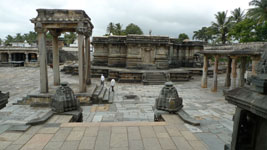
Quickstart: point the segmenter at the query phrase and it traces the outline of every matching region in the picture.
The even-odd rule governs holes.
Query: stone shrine
[[[66,82],[60,84],[62,85],[56,90],[56,94],[52,97],[52,101],[51,104],[52,110],[58,113],[61,113],[74,110],[78,110],[80,109],[80,105],[79,102],[74,94],[73,90],[68,86],[68,83],[64,83]]]
[[[196,54],[203,50],[204,42],[194,41],[190,41],[178,42],[178,39],[172,38],[165,36],[157,36],[135,35],[129,35],[125,36],[113,36],[93,37],[92,43],[94,47],[94,55],[93,66],[99,66],[120,67],[132,69],[164,69],[182,67],[193,67],[200,63],[200,68],[202,63],[200,62],[199,55]]]
[[[4,108],[8,102],[9,95],[9,91],[8,93],[2,93],[2,91],[0,91],[0,109]]]
[[[236,111],[234,117],[234,124],[231,145],[226,145],[224,149],[239,150],[260,150],[267,149],[267,143],[266,139],[267,137],[267,90],[266,92],[267,86],[267,73],[266,69],[267,67],[267,51],[266,48],[260,61],[256,67],[256,71],[257,75],[252,76],[252,86],[249,87],[237,88],[228,92],[226,95],[225,99],[229,102],[237,106]]]
[[[155,108],[159,110],[167,111],[171,113],[174,113],[178,111],[183,107],[182,103],[183,101],[181,97],[179,97],[178,93],[176,88],[174,87],[172,82],[166,82],[164,87],[161,90],[159,97],[156,99],[155,104]]]

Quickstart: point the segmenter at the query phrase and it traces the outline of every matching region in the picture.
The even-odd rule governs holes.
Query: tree
[[[131,23],[126,27],[125,32],[126,35],[131,34],[135,34],[142,35],[143,33],[143,32],[139,26],[132,23]]]
[[[1,38],[0,39],[0,46],[1,46],[3,42]]]
[[[24,42],[25,39],[24,36],[23,36],[19,33],[17,33],[14,39],[15,42]]]
[[[115,25],[115,30],[113,34],[116,35],[123,35],[122,24],[118,23],[116,24]]]
[[[254,8],[250,8],[248,11],[247,15],[252,18],[254,18],[257,22],[258,23],[262,23],[267,21],[267,1],[265,0],[253,0],[248,4],[251,6],[255,6]]]
[[[189,39],[188,35],[184,33],[180,33],[182,34],[179,34],[178,39],[179,42],[183,42],[185,39]]]
[[[244,10],[242,11],[240,7],[235,9],[233,10],[235,11],[231,11],[232,16],[230,17],[234,23],[236,23],[240,22],[244,19],[245,15]]]
[[[107,32],[110,36],[111,33],[114,34],[115,28],[114,24],[111,22],[110,22],[107,27]]]
[[[10,45],[10,43],[14,41],[14,39],[11,35],[7,35],[4,43],[6,45]]]
[[[232,29],[229,34],[230,35],[236,40],[242,43],[243,42],[249,42],[266,41],[267,39],[267,22],[259,24],[258,24],[256,20],[249,18],[247,18],[242,21],[236,24]]]
[[[35,41],[36,43],[37,37],[37,33],[32,31],[28,32],[30,33],[24,34],[24,36],[25,40],[30,44],[34,43]]]
[[[75,33],[71,32],[69,33],[64,33],[64,44],[68,45],[69,46],[70,44],[74,44],[73,43],[77,37],[77,35]]]
[[[223,44],[225,44],[227,40],[227,36],[229,31],[231,27],[231,19],[227,17],[227,12],[223,11],[224,12],[217,12],[219,13],[215,14],[216,22],[212,22],[212,28],[214,28],[217,34],[217,40],[221,42]]]
[[[194,39],[196,39],[201,40],[207,42],[210,40],[212,40],[212,31],[210,27],[202,27],[200,30],[192,32],[194,33],[193,38]]]

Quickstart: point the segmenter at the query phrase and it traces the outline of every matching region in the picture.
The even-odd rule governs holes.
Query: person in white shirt
[[[111,81],[112,92],[114,92],[115,80],[113,78]]]
[[[101,74],[101,85],[104,85],[105,77],[104,78],[103,74]]]

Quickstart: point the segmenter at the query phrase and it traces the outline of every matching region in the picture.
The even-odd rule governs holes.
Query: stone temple
[[[37,9],[38,17],[31,19],[38,34],[38,45],[37,62],[41,67],[1,67],[0,75],[0,149],[9,150],[20,149],[24,150],[33,149],[58,149],[62,150],[89,149],[103,150],[116,149],[134,149],[157,150],[165,149],[192,150],[217,150],[230,149],[261,150],[267,149],[266,139],[267,115],[266,99],[267,95],[267,50],[267,43],[255,43],[225,46],[211,47],[203,50],[203,42],[187,41],[180,42],[176,39],[164,36],[151,36],[137,35],[93,37],[92,44],[95,50],[93,61],[90,54],[90,38],[94,27],[89,16],[82,10],[41,9]],[[58,71],[65,66],[60,65],[59,38],[60,34],[66,32],[78,32],[78,62],[75,69],[79,76],[74,76]],[[47,56],[46,34],[49,30],[52,34],[53,38],[51,47],[53,68],[48,67]],[[249,71],[245,67],[248,63],[252,63],[252,71],[251,86],[247,85],[245,81],[244,72]],[[189,77],[190,72],[181,67],[201,67],[203,61],[203,69],[195,68],[203,74],[201,85],[201,76],[194,74],[193,78]],[[115,91],[108,90],[110,83],[107,79],[116,79]],[[153,107],[156,99],[155,111],[162,116],[155,123]],[[226,74],[219,75],[219,64],[227,68]],[[104,74],[106,78],[105,83],[100,85],[99,74]],[[9,61],[10,56],[2,49],[4,61]],[[209,69],[209,60],[214,60],[213,68]],[[221,58],[228,58],[227,64],[222,62]],[[139,81],[147,84],[132,83]],[[212,86],[212,91],[206,87]],[[29,53],[19,52],[23,55]]]
[[[128,35],[126,36],[113,36],[93,37],[92,43],[94,47],[94,58],[93,65],[98,66],[120,67],[132,69],[166,69],[170,68],[202,66],[199,57],[198,52],[203,51],[203,42],[194,41],[190,41],[178,42],[178,39],[172,38],[165,36],[156,36],[134,35]]]

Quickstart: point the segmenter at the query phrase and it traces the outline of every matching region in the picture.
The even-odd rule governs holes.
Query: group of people
[[[114,92],[115,81],[116,80],[112,79],[110,84],[112,89],[112,92]],[[101,81],[101,85],[104,85],[105,78],[103,74],[101,74],[101,79],[100,77]]]

